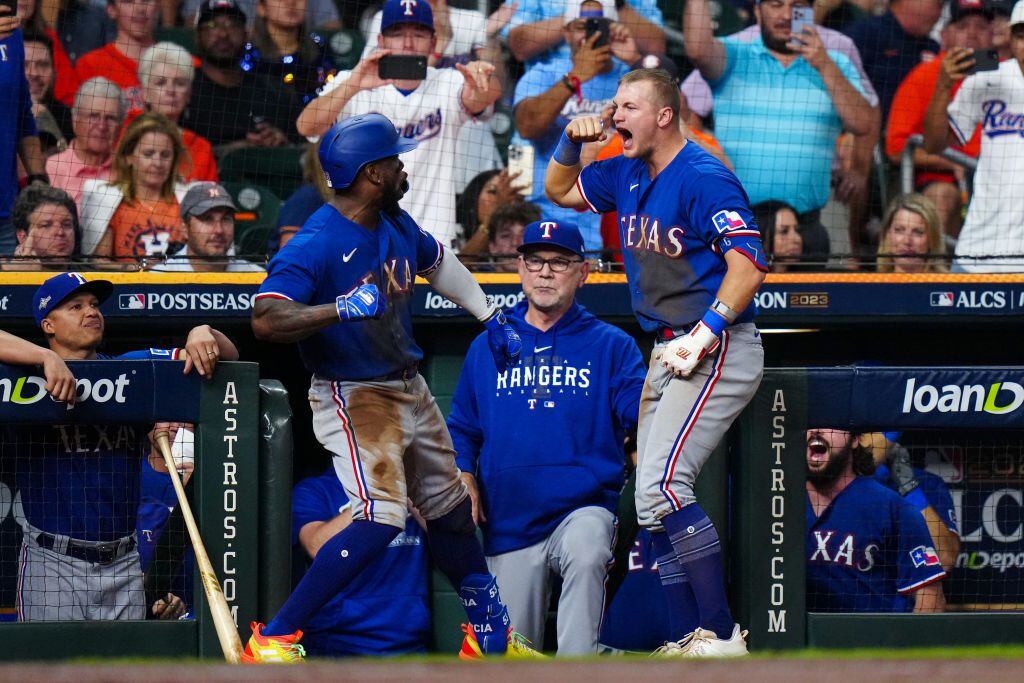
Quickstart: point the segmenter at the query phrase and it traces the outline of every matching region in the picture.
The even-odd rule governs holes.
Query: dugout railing
[[[728,530],[732,593],[738,619],[748,630],[751,649],[833,648],[890,646],[923,647],[1024,643],[1024,611],[949,612],[938,614],[858,614],[808,613],[805,608],[806,528],[806,430],[810,427],[829,427],[856,432],[903,430],[941,430],[954,439],[1024,430],[1024,368],[878,367],[768,369],[758,392],[729,435],[730,525]],[[1024,515],[1020,492],[1024,485],[1024,458],[1013,444],[999,451],[1005,462],[1001,510],[986,512],[1007,530],[998,541],[1019,545]],[[1004,576],[1007,592],[1024,589],[1024,572]],[[965,543],[976,535],[973,528],[960,530]]]
[[[195,472],[192,483],[193,509],[206,548],[242,637],[248,637],[248,624],[260,613],[274,613],[290,590],[290,562],[291,413],[283,387],[277,382],[260,382],[258,367],[255,363],[221,363],[210,381],[182,373],[183,363],[163,361],[89,361],[68,363],[79,383],[80,399],[72,409],[48,399],[39,369],[0,365],[0,421],[5,427],[4,457],[16,457],[18,430],[31,425],[133,424],[147,427],[157,421],[195,422]],[[0,635],[6,643],[0,658],[22,660],[98,656],[200,657],[218,658],[222,655],[199,580],[196,575],[189,619],[174,621],[112,621],[0,623]],[[4,574],[17,569],[17,562],[4,561]],[[14,605],[4,605],[9,617]]]

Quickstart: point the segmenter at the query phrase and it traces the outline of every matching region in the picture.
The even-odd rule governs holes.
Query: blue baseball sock
[[[735,623],[731,615],[725,590],[720,542],[715,528],[701,507],[695,503],[667,515],[660,520],[668,535],[679,563],[687,576],[699,610],[701,628],[713,631],[721,640],[731,638]]]
[[[458,589],[468,574],[489,574],[481,545],[476,536],[476,526],[473,521],[471,502],[468,497],[444,516],[427,522],[428,539],[431,555],[438,568],[446,575],[454,588]]]
[[[657,558],[659,576],[669,604],[670,633],[669,641],[678,641],[701,625],[697,602],[685,571],[677,560],[675,551],[667,533],[652,533],[651,538]]]
[[[507,648],[507,637],[510,621],[506,606],[501,601],[495,577],[487,572],[482,574],[471,574],[465,577],[458,589],[459,595],[482,651],[486,654],[502,654]]]
[[[481,648],[486,653],[495,654],[504,652],[507,646],[507,633],[510,623],[506,607],[501,601],[495,578],[489,573],[481,545],[476,536],[476,527],[471,514],[471,502],[467,497],[449,513],[427,523],[428,539],[432,556],[436,565],[444,573],[458,593]]]
[[[263,629],[263,635],[287,635],[303,628],[312,616],[358,574],[366,566],[381,553],[402,530],[397,527],[365,520],[357,520],[327,541],[319,550],[312,564],[303,578],[274,618]]]

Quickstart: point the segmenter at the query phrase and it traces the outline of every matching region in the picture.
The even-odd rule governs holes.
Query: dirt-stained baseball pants
[[[646,528],[661,531],[660,518],[696,501],[693,487],[699,472],[732,423],[751,399],[759,386],[763,371],[764,355],[760,334],[752,322],[730,326],[724,331],[718,351],[704,360],[688,379],[677,378],[659,362],[658,357],[666,342],[661,342],[654,347],[641,398],[638,434],[638,470],[635,496],[639,523]]]
[[[417,374],[411,379],[376,382],[331,381],[314,377],[309,392],[314,431],[321,444],[332,453],[334,468],[352,504],[353,518],[378,522],[404,529],[408,512],[407,499],[412,502],[426,520],[437,519],[448,513],[468,495],[455,462],[454,448],[442,414],[421,375]]]

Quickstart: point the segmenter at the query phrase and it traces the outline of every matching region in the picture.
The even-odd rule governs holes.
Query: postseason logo
[[[157,292],[120,294],[118,298],[118,308],[123,311],[145,310],[150,311],[244,311],[251,310],[254,293],[207,292]]]

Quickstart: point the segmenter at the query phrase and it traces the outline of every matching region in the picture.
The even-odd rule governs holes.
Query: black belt
[[[654,333],[655,337],[655,343],[671,341],[677,337],[687,334],[694,328],[699,321],[695,321],[684,325],[678,328],[661,327]]]
[[[375,377],[364,381],[377,382],[396,381],[398,380],[409,381],[415,378],[418,373],[418,363],[414,363],[405,368],[383,375]]]
[[[96,564],[109,564],[134,550],[136,546],[136,538],[132,536],[110,542],[100,546],[92,545],[84,545],[74,540],[69,540],[66,549],[63,554],[88,562]],[[54,547],[57,543],[57,537],[48,533],[43,532],[36,536],[36,541],[40,547],[57,552]]]

